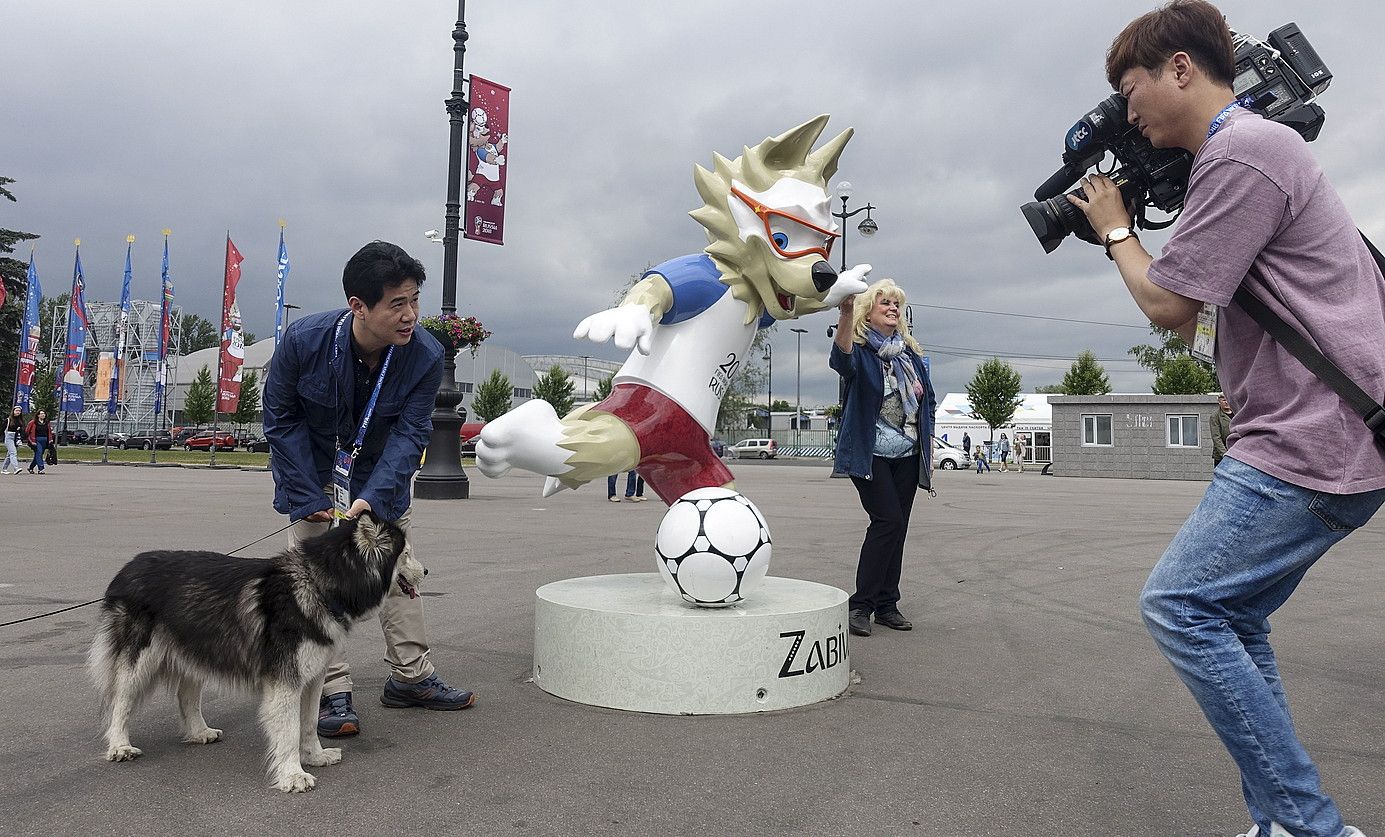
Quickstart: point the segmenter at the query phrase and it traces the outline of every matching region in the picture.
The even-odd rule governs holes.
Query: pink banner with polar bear
[[[467,177],[466,198],[461,215],[462,232],[465,238],[501,245],[503,237],[508,146],[508,116],[510,89],[474,75],[470,79],[467,142]]]

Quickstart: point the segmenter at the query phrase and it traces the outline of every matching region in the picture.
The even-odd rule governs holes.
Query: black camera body
[[[1046,253],[1054,251],[1069,233],[1094,244],[1101,244],[1083,213],[1068,201],[1063,193],[1090,169],[1100,164],[1109,150],[1119,165],[1108,173],[1120,189],[1140,229],[1161,229],[1173,223],[1174,218],[1151,223],[1145,214],[1148,205],[1175,217],[1183,205],[1194,155],[1180,148],[1157,149],[1127,119],[1127,100],[1117,92],[1101,102],[1068,130],[1060,169],[1034,192],[1035,201],[1020,208]],[[1312,100],[1328,88],[1333,76],[1296,24],[1291,22],[1272,31],[1266,42],[1232,32],[1235,55],[1234,94],[1243,105],[1272,120],[1290,126],[1311,143],[1317,137],[1326,115]],[[1071,193],[1086,197],[1079,189]]]

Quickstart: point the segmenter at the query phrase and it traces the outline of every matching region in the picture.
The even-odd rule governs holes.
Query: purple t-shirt
[[[1385,488],[1385,453],[1357,413],[1230,300],[1243,281],[1254,295],[1309,338],[1355,382],[1377,398],[1385,394],[1385,281],[1341,200],[1295,131],[1238,108],[1195,156],[1184,209],[1177,230],[1147,273],[1152,283],[1181,295],[1220,306],[1215,354],[1218,377],[1234,409],[1227,455],[1290,483],[1318,492],[1353,493]]]

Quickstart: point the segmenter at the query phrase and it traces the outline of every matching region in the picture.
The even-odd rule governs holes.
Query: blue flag
[[[121,369],[123,362],[127,327],[131,303],[130,297],[132,276],[131,259],[132,244],[127,244],[127,250],[119,315],[116,324],[116,346],[111,370],[108,414],[114,416],[118,409],[121,380]]]
[[[20,334],[17,381],[15,402],[26,412],[32,409],[32,391],[36,370],[37,351],[40,339],[40,310],[41,288],[32,252],[27,271],[26,307]]]
[[[278,256],[276,306],[275,347],[277,351],[284,327],[283,323],[285,307],[285,301],[284,296],[286,279],[290,269],[289,259],[284,238],[283,228],[281,228]]]
[[[78,249],[75,258],[72,290],[70,297],[65,357],[63,373],[59,382],[61,390],[61,411],[80,414],[84,407],[84,389],[87,367],[85,350],[89,324],[85,300],[83,273]]]

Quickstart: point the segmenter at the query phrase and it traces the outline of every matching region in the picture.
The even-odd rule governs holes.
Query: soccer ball
[[[740,493],[727,488],[709,487],[688,492],[672,504],[659,526],[655,547],[659,571],[669,587],[685,601],[701,606],[714,607],[727,606],[746,599],[767,572],[772,550],[767,524],[758,509]]]

